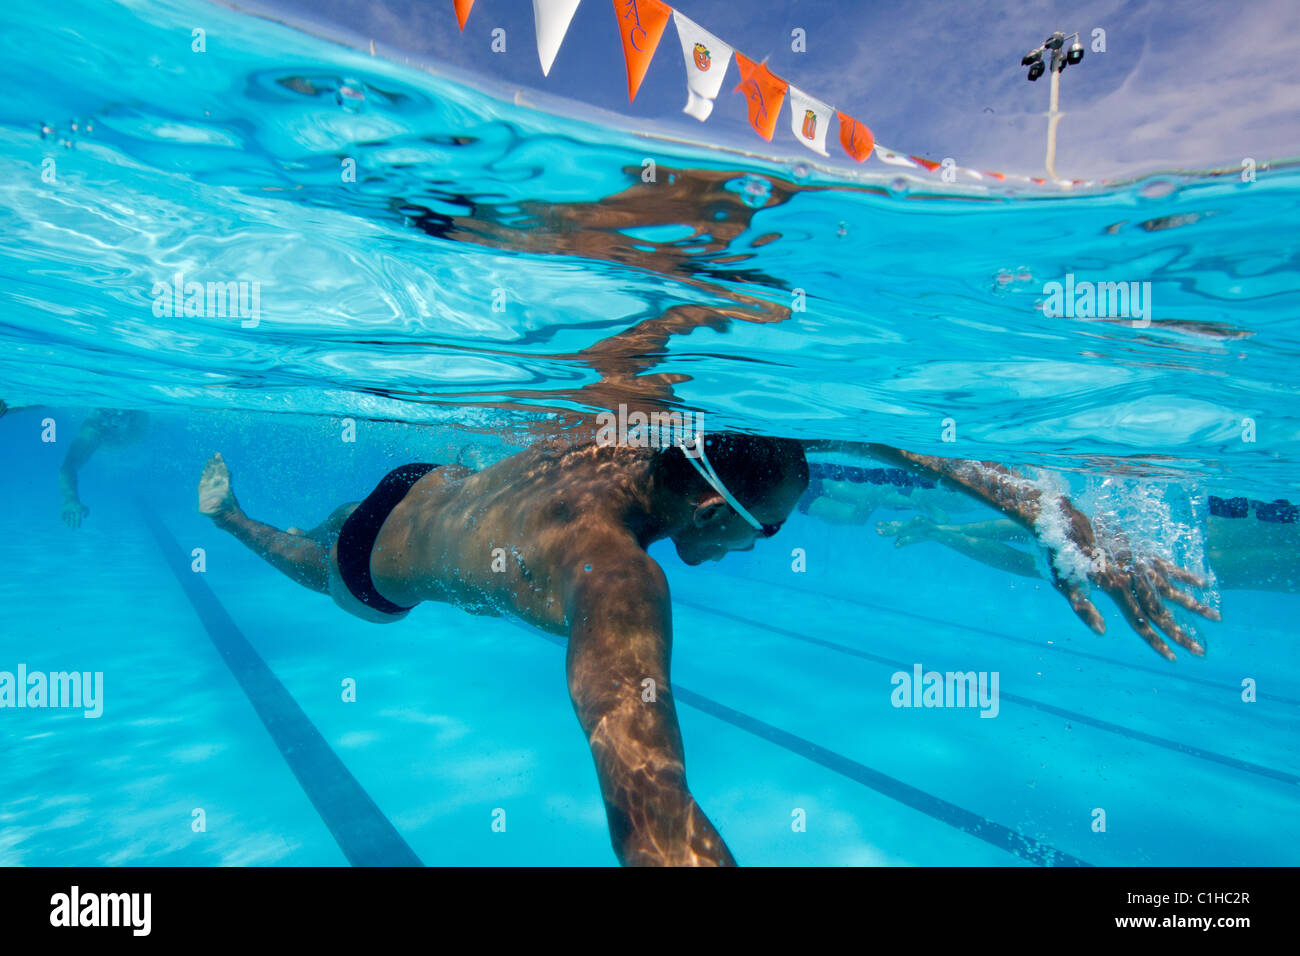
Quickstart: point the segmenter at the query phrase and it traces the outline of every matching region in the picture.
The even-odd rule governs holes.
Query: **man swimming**
[[[146,431],[149,416],[143,411],[100,408],[93,411],[82,423],[62,462],[58,474],[58,484],[62,501],[60,509],[61,518],[70,529],[77,530],[91,510],[79,499],[78,472],[101,447],[119,448],[137,441]],[[0,398],[0,419],[9,414],[37,409],[43,406],[10,406]]]
[[[421,601],[444,601],[478,614],[507,614],[568,639],[566,670],[569,693],[595,760],[614,850],[623,864],[730,865],[736,861],[687,788],[682,741],[670,684],[671,608],[665,573],[646,551],[652,542],[670,538],[684,563],[698,565],[772,536],[790,515],[809,483],[809,467],[800,442],[719,432],[691,445],[659,449],[610,445],[541,443],[477,472],[460,465],[411,464],[391,471],[363,502],[339,506],[322,525],[305,534],[282,531],[246,516],[232,492],[230,471],[219,453],[207,462],[198,487],[199,510],[293,580],[333,598],[340,607],[371,622],[397,622]],[[937,476],[1030,525],[1049,508],[1059,509],[1069,536],[1052,547],[1077,547],[1096,559],[1091,580],[1114,597],[1144,640],[1164,648],[1151,623],[1195,654],[1203,650],[1170,616],[1162,597],[1217,618],[1168,581],[1195,579],[1171,565],[1129,553],[1122,538],[1102,539],[1066,498],[1045,501],[1041,490],[1001,465],[931,458],[873,445],[880,453]],[[1100,632],[1105,625],[1077,582],[1061,579],[1057,585],[1084,621]],[[644,679],[655,681],[656,700],[641,699]]]

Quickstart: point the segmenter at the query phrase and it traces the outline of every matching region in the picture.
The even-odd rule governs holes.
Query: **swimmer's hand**
[[[1063,496],[1046,496],[1042,486],[995,462],[937,458],[873,443],[863,447],[877,460],[927,472],[981,500],[1033,532],[1051,556],[1050,567],[1054,586],[1065,596],[1080,619],[1097,633],[1105,633],[1104,619],[1084,593],[1084,577],[1111,596],[1136,632],[1159,654],[1172,661],[1174,654],[1152,625],[1157,626],[1175,642],[1197,656],[1204,656],[1204,648],[1177,623],[1164,601],[1170,601],[1214,621],[1221,615],[1175,587],[1173,582],[1204,588],[1206,581],[1155,556],[1135,554],[1126,537],[1114,531],[1101,532],[1095,523]],[[1045,541],[1047,527],[1058,529]],[[1047,515],[1044,509],[1060,509]]]
[[[1135,631],[1160,655],[1172,661],[1176,656],[1152,625],[1159,627],[1173,641],[1197,656],[1205,656],[1204,647],[1177,622],[1164,601],[1172,602],[1212,620],[1220,620],[1220,614],[1175,586],[1173,582],[1199,588],[1206,587],[1206,580],[1155,556],[1136,554],[1125,536],[1112,530],[1100,534],[1092,521],[1062,496],[1056,502],[1064,518],[1067,538],[1091,564],[1086,576],[1095,585],[1110,595]],[[1048,546],[1053,583],[1067,599],[1080,619],[1099,635],[1105,631],[1104,619],[1085,594],[1081,582],[1065,576],[1059,569],[1059,549]],[[1052,507],[1052,502],[1044,502],[1044,507]]]
[[[78,500],[74,498],[64,500],[61,510],[61,518],[69,528],[75,530],[79,528],[84,518],[88,515],[89,509]]]

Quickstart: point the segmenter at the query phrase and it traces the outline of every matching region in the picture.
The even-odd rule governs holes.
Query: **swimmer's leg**
[[[262,558],[296,582],[320,593],[329,593],[329,548],[311,537],[288,533],[249,518],[240,507],[231,489],[229,469],[219,453],[211,458],[205,467],[198,486],[199,512],[209,516],[217,526],[229,532]],[[339,514],[337,510],[326,523]]]
[[[896,548],[931,540],[950,548],[965,556],[999,570],[1030,578],[1039,577],[1037,565],[1032,555],[1003,543],[992,536],[1004,533],[1009,539],[1014,540],[1000,522],[989,522],[978,530],[991,536],[986,537],[964,533],[968,526],[937,526],[919,514],[908,522],[877,522],[877,532],[883,536],[894,536]]]
[[[940,530],[963,534],[968,537],[1003,542],[1012,541],[1026,543],[1032,543],[1036,540],[1031,533],[1020,525],[1008,519],[995,519],[985,521],[969,522],[962,524],[939,523]]]

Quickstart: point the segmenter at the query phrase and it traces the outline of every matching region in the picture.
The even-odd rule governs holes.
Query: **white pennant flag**
[[[731,47],[674,9],[673,17],[685,59],[688,90],[688,102],[683,111],[703,122],[708,118],[720,89],[733,52]]]
[[[905,156],[897,153],[877,143],[874,151],[876,156],[882,161],[892,165],[903,166],[913,168],[919,168],[918,164]]]
[[[533,0],[539,57],[544,75],[549,75],[549,71],[564,39],[580,0]]]
[[[825,143],[831,120],[832,108],[790,85],[788,91],[792,120],[792,130],[796,138],[808,148],[825,156],[829,155],[825,147]]]

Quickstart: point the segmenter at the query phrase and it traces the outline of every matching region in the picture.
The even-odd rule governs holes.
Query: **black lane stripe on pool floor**
[[[687,689],[673,681],[671,692],[675,700],[727,723],[865,786],[884,796],[1031,863],[1042,866],[1092,867],[1090,863],[896,779],[856,761]],[[565,649],[567,640],[509,618],[511,623]]]
[[[886,606],[856,598],[828,594],[814,589],[742,575],[721,572],[728,577],[763,587],[777,587],[816,597],[827,598],[855,606],[954,629],[968,631],[1027,646],[1037,651],[1056,653],[1079,657],[1115,667],[1152,674],[1164,680],[1175,681],[1204,686],[1227,694],[1238,695],[1241,688],[1167,669],[1162,669],[1119,660],[1057,644],[1048,644],[965,623],[960,623],[903,609]],[[1257,699],[1281,703],[1300,707],[1300,700],[1271,692],[1257,692]]]
[[[141,512],[164,557],[214,645],[270,735],[274,743],[351,866],[422,866],[421,861],[347,768],[273,672],[239,630],[201,575],[192,571],[186,554],[150,507],[140,503]]]
[[[999,691],[999,699],[1037,710],[1130,739],[1160,747],[1199,759],[1220,764],[1236,770],[1255,774],[1291,785],[1300,784],[1300,775],[1277,769],[1154,735],[1011,693]],[[675,603],[703,613],[715,615],[798,641],[905,671],[910,673],[912,665],[822,638],[809,637],[787,629],[751,620],[742,616],[700,605],[688,600],[676,598]]]

